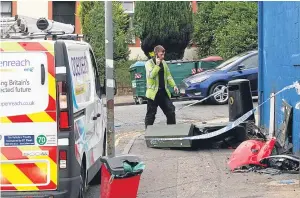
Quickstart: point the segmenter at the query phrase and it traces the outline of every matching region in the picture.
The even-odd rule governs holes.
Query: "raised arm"
[[[154,62],[148,61],[147,61],[145,66],[146,70],[146,74],[148,78],[155,79],[158,74],[158,73],[160,69],[160,67],[159,66],[154,64]]]

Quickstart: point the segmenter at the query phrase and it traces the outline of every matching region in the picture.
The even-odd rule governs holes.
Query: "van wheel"
[[[90,184],[93,185],[97,185],[101,184],[101,166],[99,170],[91,181]],[[106,131],[105,133],[103,145],[103,151],[102,156],[106,156]]]
[[[86,184],[86,172],[84,167],[82,164],[81,168],[80,183],[79,194],[78,198],[85,198]]]

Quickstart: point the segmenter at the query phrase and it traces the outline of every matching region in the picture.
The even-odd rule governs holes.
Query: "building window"
[[[75,25],[75,21],[76,5],[76,1],[53,1],[53,20],[58,22]]]
[[[12,1],[1,1],[1,17],[12,17]]]

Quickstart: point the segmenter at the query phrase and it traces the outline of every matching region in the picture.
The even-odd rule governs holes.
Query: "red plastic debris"
[[[228,164],[230,168],[232,171],[243,166],[250,165],[256,165],[265,167],[266,165],[260,163],[261,160],[271,155],[271,154],[276,142],[276,138],[272,138],[266,142],[255,140],[247,140],[240,144],[232,154],[229,160]]]

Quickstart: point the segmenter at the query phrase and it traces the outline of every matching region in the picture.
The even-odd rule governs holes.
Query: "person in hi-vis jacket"
[[[173,104],[171,100],[171,94],[168,89],[168,85],[172,87],[177,95],[178,89],[172,76],[169,69],[168,65],[164,59],[165,55],[165,49],[160,44],[154,48],[155,57],[147,61],[145,65],[146,73],[147,89],[146,93],[147,103],[147,111],[145,119],[145,127],[147,128],[148,125],[153,125],[157,111],[157,107],[159,106],[167,117],[167,124],[176,124],[175,110],[175,106]]]

